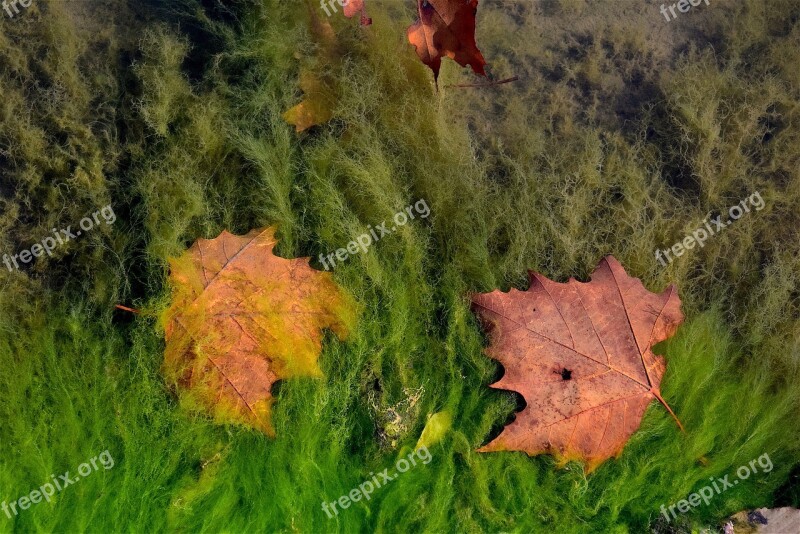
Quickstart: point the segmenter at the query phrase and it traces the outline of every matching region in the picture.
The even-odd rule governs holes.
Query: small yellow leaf
[[[286,122],[295,126],[298,133],[314,126],[322,124],[330,120],[333,115],[332,109],[337,99],[334,93],[326,84],[310,71],[302,70],[300,76],[300,86],[305,95],[304,100],[284,113],[283,117]]]
[[[424,447],[428,448],[434,445],[440,441],[450,429],[452,424],[452,417],[450,413],[446,411],[441,411],[430,416],[416,446],[416,450]]]
[[[315,9],[310,7],[309,28],[313,39],[317,45],[316,57],[300,68],[299,85],[304,94],[304,100],[284,113],[283,118],[287,123],[295,126],[298,133],[304,131],[313,126],[324,124],[333,117],[333,110],[338,100],[338,92],[336,80],[328,76],[316,74],[326,70],[341,61],[341,51],[333,29],[329,22],[320,19]]]

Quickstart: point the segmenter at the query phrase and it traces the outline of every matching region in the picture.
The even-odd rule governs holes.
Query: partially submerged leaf
[[[286,122],[295,126],[298,133],[314,126],[322,124],[330,120],[333,115],[333,109],[338,99],[333,89],[310,70],[302,69],[299,84],[305,96],[303,101],[286,111],[283,116]]]
[[[551,453],[564,462],[572,459],[585,460],[590,470],[621,451],[628,439],[639,426],[646,408],[653,399],[658,399],[672,412],[661,397],[659,386],[665,371],[665,359],[652,353],[651,346],[672,336],[684,319],[675,287],[671,286],[659,295],[646,290],[639,279],[630,277],[613,256],[603,259],[587,284],[571,279],[566,283],[556,283],[535,272],[530,272],[530,287],[525,293],[512,289],[508,294],[497,291],[473,296],[473,306],[490,330],[492,342],[486,353],[504,364],[506,374],[491,387],[521,392],[528,404],[497,438],[478,450],[482,452],[517,450],[533,455]]]
[[[426,424],[416,445],[416,449],[423,447],[429,448],[441,441],[450,429],[452,425],[452,415],[447,411],[443,411],[430,415]]]
[[[288,110],[283,114],[284,121],[295,126],[297,133],[304,131],[313,126],[324,124],[333,117],[333,111],[339,98],[337,81],[327,74],[327,68],[339,61],[340,57],[339,45],[332,27],[328,21],[320,19],[315,10],[310,8],[309,13],[309,27],[313,38],[317,46],[317,53],[315,58],[306,61],[300,69],[299,86],[305,96],[302,101]]]
[[[484,67],[486,63],[475,42],[476,16],[478,0],[417,0],[419,19],[407,29],[408,40],[415,48],[420,59],[433,70],[435,80],[438,79],[442,57],[449,57],[462,66],[470,65],[474,72],[482,76],[487,76]]]
[[[322,377],[318,363],[324,328],[330,328],[339,338],[345,338],[351,329],[353,320],[352,305],[348,297],[339,290],[330,274],[314,270],[308,264],[308,258],[284,259],[274,255],[275,227],[254,230],[241,237],[225,232],[213,240],[200,239],[180,257],[170,261],[170,281],[173,288],[172,303],[165,313],[166,350],[162,369],[169,382],[175,385],[184,404],[210,412],[218,422],[246,424],[274,436],[271,420],[272,386],[278,379],[302,376]]]
[[[360,14],[360,24],[364,26],[372,24],[372,19],[367,16],[365,4],[365,0],[347,0],[343,7],[343,13],[348,18],[352,18],[355,14]]]

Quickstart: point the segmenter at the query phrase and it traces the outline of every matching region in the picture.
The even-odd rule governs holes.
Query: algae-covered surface
[[[247,0],[25,0],[0,10],[0,255],[0,529],[4,532],[679,532],[720,531],[729,516],[747,509],[800,507],[800,3],[794,0],[704,0],[683,10],[647,0],[480,0],[475,39],[496,80],[518,77],[517,81],[473,87],[488,82],[446,58],[437,83],[407,41],[406,28],[418,18],[416,0],[368,0],[369,27],[311,1]],[[675,283],[686,319],[675,335],[654,348],[668,362],[660,393],[685,426],[682,433],[664,406],[654,401],[621,453],[588,473],[583,463],[517,451],[477,453],[527,406],[521,394],[490,387],[506,370],[484,352],[491,339],[469,305],[472,294],[527,288],[529,268],[557,282],[585,281],[605,255],[612,255],[653,293]],[[348,337],[324,330],[318,376],[289,376],[272,386],[274,437],[246,425],[223,422],[188,402],[164,372],[166,311],[171,304],[170,263],[198,240],[273,226],[278,228],[275,253],[282,258],[311,258],[311,268],[328,271],[359,315]],[[303,100],[310,76],[327,86],[325,121],[300,133],[283,116]],[[395,228],[354,253],[346,247],[387,221]],[[397,212],[415,216],[395,226]]]

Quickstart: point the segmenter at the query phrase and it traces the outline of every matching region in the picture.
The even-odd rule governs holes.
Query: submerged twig
[[[487,87],[504,84],[516,81],[520,78],[518,76],[514,76],[502,80],[494,81],[487,83],[467,84],[463,84],[447,85],[446,87],[466,88],[477,87]]]

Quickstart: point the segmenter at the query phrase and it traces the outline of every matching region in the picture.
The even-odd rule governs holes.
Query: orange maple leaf
[[[551,452],[563,463],[571,459],[586,460],[589,472],[607,459],[620,453],[628,439],[638,428],[646,408],[653,399],[658,399],[675,416],[660,394],[659,386],[665,371],[665,360],[651,351],[653,345],[672,336],[684,319],[675,287],[671,286],[660,295],[647,291],[638,278],[630,277],[616,259],[610,256],[599,263],[588,284],[571,279],[566,283],[556,283],[535,272],[530,271],[530,288],[524,292],[513,289],[508,293],[497,291],[472,297],[473,307],[490,329],[492,342],[486,353],[503,364],[506,371],[503,377],[490,387],[520,392],[528,405],[497,438],[482,448],[480,452],[518,450],[534,455]]]
[[[442,56],[448,56],[462,66],[470,65],[475,74],[486,76],[484,68],[486,63],[475,41],[476,17],[478,0],[417,0],[419,19],[407,29],[408,40],[415,48],[420,59],[433,70],[435,80],[438,80]]]
[[[351,329],[354,316],[350,299],[338,289],[330,274],[314,270],[308,264],[308,258],[284,259],[274,255],[275,227],[254,230],[242,237],[223,232],[213,240],[198,239],[190,249],[178,258],[170,260],[170,280],[173,288],[172,302],[164,315],[166,346],[162,370],[170,383],[176,387],[183,404],[211,413],[218,422],[245,424],[275,436],[271,420],[272,386],[278,379],[302,376],[322,377],[318,363],[324,328],[330,328],[340,338],[345,338]]]

